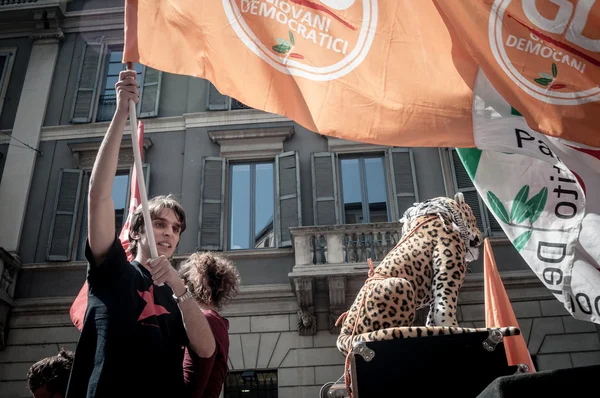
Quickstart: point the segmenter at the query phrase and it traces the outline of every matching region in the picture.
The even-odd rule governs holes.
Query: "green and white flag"
[[[516,249],[544,284],[575,318],[600,323],[600,164],[600,149],[587,147],[537,133],[528,127],[523,117],[514,115],[515,111],[500,97],[480,70],[476,85],[477,100],[474,106],[474,135],[477,149],[456,149],[479,194],[493,214]]]

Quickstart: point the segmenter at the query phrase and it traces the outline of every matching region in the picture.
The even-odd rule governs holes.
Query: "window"
[[[130,175],[125,171],[123,170],[118,172],[113,181],[112,194],[115,210],[115,230],[117,234],[119,234],[128,216],[128,209],[130,185]],[[78,239],[76,260],[85,260],[85,247],[87,236],[87,187],[86,192],[82,197],[83,202],[83,210],[81,214],[81,220]],[[89,185],[89,171],[84,178]]]
[[[343,220],[345,224],[350,224],[378,222],[387,222],[390,218],[384,160],[384,156],[366,157],[344,158],[340,159],[340,172],[342,192]]]
[[[275,155],[273,161],[241,162],[218,157],[206,157],[202,159],[202,173],[199,216],[200,220],[199,243],[199,250],[234,250],[280,248],[292,246],[289,228],[301,225],[301,209],[298,156],[296,152],[283,152]]]
[[[104,70],[104,79],[101,92],[98,100],[98,104],[96,116],[96,121],[107,121],[111,120],[116,109],[116,94],[115,85],[118,81],[120,72],[126,69],[126,65],[122,63],[123,55],[123,51],[109,49],[107,52],[106,62]],[[143,66],[139,64],[135,63],[134,68],[137,73],[137,81],[142,83],[142,74]]]
[[[233,110],[248,109],[252,109],[252,108],[235,99],[225,95],[221,94],[217,89],[212,83],[208,82],[209,86],[208,103],[207,108],[209,111],[220,110]]]
[[[278,390],[278,378],[276,370],[267,370],[263,371],[255,371],[229,372],[225,380],[224,393],[224,398],[277,398]]]
[[[48,261],[60,261],[85,260],[85,245],[87,237],[87,193],[89,186],[89,179],[91,172],[78,169],[63,169],[59,179],[55,203],[55,209],[49,239],[47,257]],[[119,234],[126,220],[128,213],[131,169],[125,168],[119,170],[113,182],[112,197],[115,208],[115,230]],[[149,187],[149,165],[144,164],[144,171],[147,190]]]
[[[0,48],[0,113],[1,115],[5,98],[7,94],[8,86],[16,52],[16,48],[6,49]]]
[[[462,192],[466,202],[470,205],[477,219],[479,228],[485,236],[505,236],[502,228],[479,195],[471,179],[465,169],[456,150],[450,148],[451,163],[450,161],[452,172],[455,192]]]
[[[236,164],[230,165],[230,180],[231,184],[230,193],[229,246],[230,250],[275,247],[274,227],[274,201],[275,197],[274,190],[275,183],[274,176],[274,162],[264,163]]]
[[[114,113],[116,105],[116,96],[114,85],[118,80],[119,72],[126,67],[122,62],[123,53],[122,46],[107,46],[104,42],[94,43],[85,43],[79,59],[80,63],[76,89],[72,106],[71,119],[72,123],[88,123],[92,121],[106,121],[111,119]],[[160,86],[162,78],[162,72],[142,65],[135,64],[140,93],[140,101],[137,106],[138,118],[157,116],[160,96]]]
[[[419,201],[412,150],[407,148],[388,148],[383,154],[363,155],[338,155],[332,152],[312,153],[313,207],[314,225],[326,225],[387,222],[400,219],[405,210]]]

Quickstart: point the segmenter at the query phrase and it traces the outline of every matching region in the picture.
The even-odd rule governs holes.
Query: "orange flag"
[[[119,234],[119,239],[126,252],[128,261],[132,261],[134,258],[133,254],[129,251],[129,233],[131,217],[133,213],[141,203],[141,199],[139,190],[137,173],[135,166],[133,168],[130,185],[130,200],[128,217]],[[86,280],[80,290],[70,309],[70,317],[75,327],[81,331],[83,327],[84,320],[87,307],[88,289],[88,285]],[[138,121],[138,143],[141,155],[143,153],[144,135],[144,122]]]
[[[532,129],[544,134],[600,148],[600,136],[597,132],[600,98],[600,3],[587,0],[553,1],[512,0],[126,0],[124,61],[140,63],[166,72],[209,79],[221,93],[232,97],[251,107],[287,117],[314,132],[355,141],[394,146],[479,147],[477,118],[496,120],[521,114]],[[518,112],[506,107],[502,101],[510,103]]]
[[[497,269],[489,238],[485,238],[484,247],[485,313],[486,327],[491,328],[513,326],[519,326],[510,302],[500,276]],[[517,336],[505,337],[504,342],[508,363],[510,365],[525,364],[529,366],[530,372],[536,372],[524,339],[523,334]]]

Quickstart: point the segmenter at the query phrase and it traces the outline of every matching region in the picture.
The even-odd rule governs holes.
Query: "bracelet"
[[[191,292],[188,287],[187,285],[186,288],[186,292],[181,295],[182,296],[177,296],[174,294],[173,293],[173,297],[177,304],[179,304],[184,301],[193,297]]]

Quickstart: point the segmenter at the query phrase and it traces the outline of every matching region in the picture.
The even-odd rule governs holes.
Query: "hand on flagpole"
[[[178,297],[185,293],[185,286],[178,273],[166,257],[161,255],[160,257],[149,259],[144,266],[150,271],[154,283],[160,286],[166,283]]]
[[[133,144],[134,161],[134,165],[138,178],[137,177],[141,201],[145,228],[147,232],[147,236],[151,254],[151,258],[158,258],[157,248],[153,231],[152,222],[149,211],[148,203],[148,199],[144,177],[140,150],[137,144],[138,140],[136,106],[135,102],[130,97],[129,102],[129,111],[131,136]],[[134,70],[132,62],[127,62],[127,70]],[[162,286],[163,284],[158,285]]]

